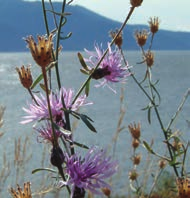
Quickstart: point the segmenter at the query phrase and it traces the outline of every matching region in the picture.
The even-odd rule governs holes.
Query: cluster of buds
[[[30,184],[31,186],[30,182],[26,182],[28,183],[24,183],[24,187],[23,191],[22,189],[18,184],[17,186],[17,190],[12,188],[10,189],[10,193],[12,197],[13,198],[32,198],[32,192],[31,194]]]

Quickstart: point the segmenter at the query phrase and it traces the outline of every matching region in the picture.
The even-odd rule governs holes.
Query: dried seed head
[[[137,179],[138,175],[139,174],[135,171],[137,170],[133,170],[129,172],[129,179],[133,181]]]
[[[141,161],[141,155],[140,154],[135,156],[134,156],[132,160],[133,160],[133,164],[135,165],[139,165]]]
[[[140,141],[139,140],[134,138],[132,142],[132,146],[134,149],[138,148],[138,147],[140,143]]]
[[[61,166],[63,163],[65,159],[62,149],[58,146],[53,146],[52,150],[51,151],[51,156],[50,160],[52,165],[58,167],[58,168],[61,167]]]
[[[44,36],[38,36],[38,44],[35,42],[33,37],[31,36],[29,36],[25,39],[28,44],[28,46],[35,61],[39,66],[44,67],[48,66],[53,60],[52,54],[53,48],[53,44],[52,40],[53,38],[53,34],[50,34],[48,38],[47,38]]]
[[[188,178],[178,178],[177,177],[176,182],[177,185],[179,198],[190,198],[190,179]]]
[[[140,31],[136,31],[135,34],[135,38],[139,46],[141,47],[145,45],[148,37],[148,31],[147,30],[144,30]]]
[[[130,0],[131,5],[134,7],[139,7],[143,1],[144,0]]]
[[[145,55],[145,60],[148,67],[152,67],[154,63],[154,54],[150,51],[148,51]]]
[[[159,161],[159,165],[160,169],[166,168],[165,167],[167,163],[166,160],[163,160],[163,159]]]
[[[183,146],[182,142],[181,142],[177,139],[175,137],[172,143],[172,147],[174,151],[179,151],[180,149],[181,147],[182,149],[182,144]]]
[[[105,187],[106,188],[102,188],[102,191],[104,194],[105,195],[108,197],[110,197],[111,193],[111,190],[110,189]]]
[[[22,190],[22,189],[18,184],[17,186],[17,190],[16,190],[12,188],[10,190],[10,194],[11,194],[13,198],[32,198],[32,192],[31,194],[30,184],[31,186],[30,182],[26,182],[28,183],[24,183],[24,190]]]
[[[128,125],[128,128],[131,133],[132,137],[135,139],[139,139],[141,134],[141,127],[139,122],[136,126],[136,123]]]
[[[20,81],[24,88],[25,87],[27,89],[29,89],[33,82],[32,76],[31,74],[30,67],[25,68],[24,65],[19,69],[17,66],[16,71],[17,71],[19,75]]]
[[[116,46],[117,45],[120,49],[121,48],[123,41],[122,33],[120,33],[116,38],[114,42]],[[114,30],[116,31],[110,31],[110,35],[113,40],[115,37],[118,33],[118,29]]]
[[[154,34],[159,30],[159,26],[160,22],[158,18],[159,17],[153,17],[155,18],[150,18],[150,21],[148,21],[150,28],[150,32],[151,30],[152,34]]]

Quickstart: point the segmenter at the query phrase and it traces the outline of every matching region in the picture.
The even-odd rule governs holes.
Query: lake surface
[[[114,144],[112,140],[116,130],[119,117],[121,87],[124,87],[124,93],[126,112],[123,122],[123,125],[127,126],[131,123],[136,122],[141,122],[141,128],[142,138],[149,142],[154,139],[154,146],[161,154],[165,154],[165,144],[163,144],[164,137],[162,133],[157,118],[152,110],[152,122],[150,126],[147,119],[147,112],[142,110],[149,102],[143,93],[134,82],[132,78],[128,78],[127,84],[116,84],[117,95],[107,88],[94,88],[94,81],[91,86],[91,91],[88,100],[93,102],[93,105],[82,108],[81,111],[94,120],[94,125],[98,132],[97,134],[90,132],[81,121],[79,122],[75,131],[74,136],[77,141],[89,145],[97,145],[103,147],[107,147]],[[26,90],[22,88],[14,67],[31,64],[31,69],[33,74],[33,78],[37,77],[40,71],[38,66],[33,62],[30,53],[0,53],[0,104],[6,107],[4,118],[4,126],[1,131],[5,132],[4,136],[0,138],[0,150],[2,154],[0,157],[0,167],[3,166],[3,153],[5,150],[7,158],[13,163],[15,137],[16,138],[22,137],[22,140],[28,136],[30,140],[30,147],[27,152],[32,155],[29,163],[25,169],[25,176],[17,180],[21,184],[25,181],[32,180],[32,188],[36,189],[39,186],[37,182],[41,173],[35,175],[31,175],[31,171],[36,168],[41,167],[41,157],[43,150],[44,144],[41,144],[36,141],[36,135],[32,130],[32,125],[21,125],[20,122],[25,114],[22,109],[30,99]],[[154,81],[158,80],[157,89],[161,96],[161,103],[159,107],[159,111],[163,122],[166,127],[171,118],[176,111],[185,93],[190,86],[190,51],[157,51],[155,54],[155,63],[152,69],[152,77]],[[117,180],[113,182],[117,187],[117,192],[125,192],[128,180],[128,172],[132,167],[132,163],[130,159],[132,151],[131,148],[131,137],[127,128],[121,132],[118,139],[115,158],[120,162],[120,173],[116,176]],[[87,77],[78,71],[81,67],[77,57],[77,52],[62,52],[59,65],[61,76],[61,82],[64,87],[69,88],[73,88],[77,91]],[[189,127],[186,120],[190,120],[190,105],[188,98],[181,113],[174,123],[172,129],[180,131],[187,142],[189,135]],[[143,79],[146,69],[145,64],[135,64],[141,61],[141,53],[136,51],[132,52],[126,52],[126,56],[129,63],[132,67],[132,71],[140,81]],[[3,191],[7,194],[7,186],[15,186],[15,170],[12,170],[8,180]],[[139,153],[146,155],[147,152],[141,146]],[[47,157],[44,167],[49,166]],[[146,162],[146,157],[141,160]],[[53,197],[47,195],[44,197]],[[56,84],[53,85],[56,89]],[[53,79],[55,78],[53,73]]]

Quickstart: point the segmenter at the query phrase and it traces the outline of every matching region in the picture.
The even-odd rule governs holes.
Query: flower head
[[[137,7],[140,6],[143,1],[144,0],[130,0],[130,2],[133,7]]]
[[[154,54],[150,51],[148,51],[145,55],[145,60],[148,67],[151,68],[153,66],[154,62]]]
[[[29,89],[33,82],[32,76],[31,74],[30,67],[25,68],[24,65],[19,69],[17,66],[16,71],[18,72],[21,84],[27,89]]]
[[[13,198],[32,198],[32,196],[30,186],[30,182],[26,182],[28,183],[24,183],[24,190],[22,190],[22,189],[18,184],[17,187],[17,192],[15,189],[11,188],[10,190],[10,194],[11,194]]]
[[[135,122],[134,124],[130,124],[128,127],[129,130],[131,134],[134,139],[139,139],[141,134],[141,128],[140,123],[136,124]]]
[[[52,128],[50,122],[49,123],[47,120],[46,125],[44,125],[39,128],[35,128],[35,132],[36,130],[38,134],[38,140],[40,143],[40,139],[42,139],[42,141],[45,141],[53,143],[54,142],[54,138]],[[64,134],[59,131],[59,130],[55,130],[55,138],[58,139],[62,135]]]
[[[135,38],[139,46],[141,47],[145,45],[148,37],[148,31],[147,30],[144,30],[140,31],[136,31],[135,34]]]
[[[73,192],[75,188],[75,187],[79,188],[82,190],[84,189],[96,194],[102,194],[101,188],[110,188],[110,185],[105,182],[104,180],[112,176],[117,170],[117,162],[112,162],[111,157],[107,157],[105,151],[97,149],[96,147],[91,147],[93,148],[89,149],[84,159],[76,154],[70,157],[68,155],[66,158],[66,171],[69,177],[67,184],[72,186]]]
[[[115,45],[116,45],[120,48],[121,48],[123,41],[122,33],[120,33],[116,38],[114,37],[118,34],[118,29],[114,30],[116,31],[110,31],[110,35],[112,38],[113,40],[115,38],[115,42],[114,40]]]
[[[72,106],[72,102],[74,91],[71,89],[66,89],[62,87],[58,93],[55,93],[51,92],[49,96],[52,114],[54,121],[64,127],[64,120],[63,116],[64,116],[62,108],[63,108],[62,101],[62,97],[63,97],[65,102],[66,108],[70,108],[74,111],[78,110],[79,108],[80,107],[85,105],[92,104],[93,103],[88,103],[84,100],[86,100],[86,95],[85,95],[78,97],[74,104]],[[23,118],[26,119],[20,123],[24,124],[35,121],[39,121],[43,119],[48,119],[49,117],[48,104],[46,96],[45,96],[41,94],[39,98],[37,95],[34,95],[35,99],[36,99],[37,103],[33,100],[32,103],[28,105],[28,108],[23,108],[23,109],[28,115]]]
[[[113,50],[112,50],[110,45],[108,42],[108,53],[100,64],[98,69],[94,71],[93,70],[92,78],[97,79],[103,79],[103,81],[98,85],[96,85],[96,87],[108,85],[107,86],[112,89],[108,84],[108,83],[125,82],[126,80],[126,76],[127,78],[130,74],[128,71],[128,65],[127,65],[123,67],[122,64],[122,58],[119,50],[117,47]],[[95,68],[97,64],[101,59],[105,51],[97,45],[95,47],[96,52],[89,52],[87,49],[86,52],[90,55],[89,59],[85,59],[86,62],[92,64]]]
[[[190,198],[190,179],[188,178],[177,178],[176,181],[178,190],[179,198]]]
[[[158,31],[160,22],[158,18],[159,17],[153,17],[155,18],[150,18],[150,22],[149,20],[148,22],[150,26],[150,30],[152,33],[153,34],[154,34]]]
[[[53,36],[51,33],[47,39],[45,36],[38,36],[38,44],[37,44],[32,36],[29,36],[25,39],[28,44],[28,46],[35,61],[39,66],[44,67],[48,66],[52,61],[53,60],[52,56],[53,44],[52,40]]]

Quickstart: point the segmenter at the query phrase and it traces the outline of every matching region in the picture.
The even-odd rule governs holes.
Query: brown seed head
[[[167,163],[166,160],[163,160],[163,159],[159,161],[159,165],[160,169],[166,168],[165,167]]]
[[[33,37],[31,36],[29,36],[25,39],[28,44],[28,46],[35,61],[39,66],[44,67],[48,66],[53,60],[52,54],[53,46],[52,37],[53,39],[53,34],[50,34],[48,38],[47,38],[44,36],[38,36],[38,44],[35,42]]]
[[[154,63],[154,54],[150,51],[148,51],[145,55],[145,60],[148,67],[152,67]]]
[[[108,197],[110,197],[111,193],[111,190],[110,189],[105,187],[106,188],[102,188],[102,191],[104,194],[105,195]]]
[[[139,165],[141,161],[141,155],[140,154],[133,157],[133,164],[135,165]]]
[[[135,171],[137,170],[133,170],[129,172],[129,179],[133,181],[137,179],[138,175],[139,174]]]
[[[179,198],[189,198],[190,196],[190,179],[188,178],[178,178],[177,177],[176,182],[177,185]]]
[[[121,48],[123,41],[122,33],[120,33],[116,38],[114,42],[116,46],[117,45],[120,49]],[[118,29],[115,30],[117,31],[110,31],[110,35],[112,39],[114,39],[118,32]]]
[[[141,47],[145,45],[148,37],[148,31],[147,30],[144,30],[140,31],[136,31],[135,34],[135,38],[139,46]]]
[[[16,71],[18,72],[21,84],[27,89],[29,89],[33,82],[32,76],[31,74],[30,67],[25,68],[24,65],[19,69],[17,66]]]
[[[139,140],[134,138],[132,142],[132,146],[134,149],[138,148],[138,147],[140,143],[140,141]]]
[[[130,0],[131,5],[134,7],[139,7],[143,1],[144,0]]]
[[[182,141],[181,143],[178,139],[174,139],[172,143],[172,146],[174,147],[172,147],[174,151],[179,151],[180,149],[181,147],[182,149]]]
[[[159,17],[153,17],[155,18],[150,18],[150,21],[148,21],[150,28],[150,32],[151,30],[152,34],[154,34],[159,30],[159,26],[160,22],[158,18]]]
[[[139,122],[136,126],[136,123],[128,125],[128,128],[131,133],[132,137],[135,139],[139,139],[141,134],[141,127]]]
[[[12,188],[10,189],[10,193],[13,198],[32,198],[32,195],[30,187],[30,182],[26,182],[28,183],[24,183],[24,190],[22,190],[22,189],[18,184],[17,186],[17,190],[16,190]]]

